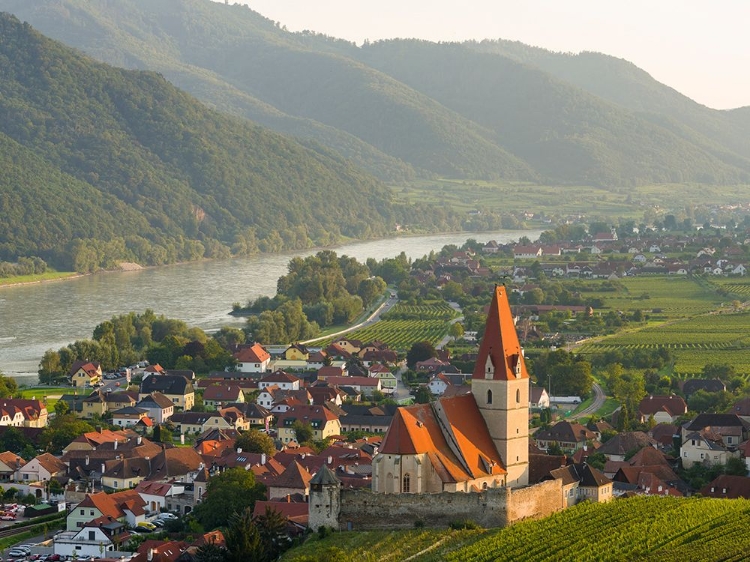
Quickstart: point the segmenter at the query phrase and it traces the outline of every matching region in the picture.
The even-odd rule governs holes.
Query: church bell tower
[[[480,348],[472,378],[472,393],[507,471],[507,486],[512,488],[529,485],[528,453],[529,395],[530,383],[507,296],[507,289],[503,286],[496,286],[492,299]]]

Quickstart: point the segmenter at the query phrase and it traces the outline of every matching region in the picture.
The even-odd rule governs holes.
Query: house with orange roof
[[[116,441],[123,444],[132,438],[137,438],[136,434],[127,430],[119,431],[113,431],[104,429],[96,431],[84,433],[76,438],[63,449],[63,453],[74,450],[94,450],[98,447],[106,443],[113,443]]]
[[[528,485],[528,441],[529,379],[509,305],[506,287],[495,288],[475,369],[472,375],[472,393],[439,399],[432,403],[398,408],[372,466],[372,490],[377,493],[405,493],[470,492],[489,488],[516,487]]]
[[[271,355],[257,342],[252,345],[242,347],[233,355],[237,363],[236,367],[238,371],[245,373],[265,373],[269,366],[271,359]]]
[[[21,467],[17,473],[17,480],[21,482],[28,483],[50,481],[53,477],[63,475],[67,472],[67,465],[56,457],[49,453],[42,453]]]
[[[134,527],[140,522],[145,521],[146,508],[146,501],[134,490],[125,490],[125,491],[109,494],[102,492],[86,495],[85,499],[75,506],[68,514],[66,525],[67,531],[77,531],[85,526],[90,521],[102,517],[110,517],[116,520]]]
[[[10,451],[6,451],[0,454],[0,482],[6,482],[15,481],[19,470],[26,464],[26,461],[18,455]]]

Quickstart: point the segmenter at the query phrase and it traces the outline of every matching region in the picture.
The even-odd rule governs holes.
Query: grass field
[[[618,281],[624,290],[613,292],[595,292],[590,294],[605,300],[607,308],[629,312],[636,310],[655,311],[651,314],[665,319],[692,316],[714,310],[727,300],[718,295],[698,280],[682,276],[646,276],[642,277],[627,277]]]
[[[460,531],[338,532],[324,540],[312,539],[302,546],[287,553],[282,559],[287,562],[328,562],[332,560],[343,562],[398,561],[407,559],[422,562],[448,561],[469,562],[504,560],[518,562],[562,561],[591,562],[635,560],[653,560],[683,562],[714,560],[745,560],[750,549],[750,534],[746,531],[750,521],[750,500],[720,500],[701,498],[641,497],[615,500],[607,504],[583,503],[544,519],[519,523],[507,529]]]
[[[55,387],[41,386],[39,387],[28,387],[20,389],[19,396],[13,396],[28,399],[36,399],[45,402],[48,411],[53,411],[52,410],[62,394],[68,394],[73,393],[75,389],[71,387]]]

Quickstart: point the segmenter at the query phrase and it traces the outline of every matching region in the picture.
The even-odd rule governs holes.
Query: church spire
[[[486,325],[472,379],[491,380],[507,380],[528,379],[528,374],[523,360],[521,348],[516,331],[507,295],[507,287],[496,285],[487,318]]]

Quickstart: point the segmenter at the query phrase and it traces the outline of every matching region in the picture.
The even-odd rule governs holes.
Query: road
[[[606,400],[606,396],[601,388],[598,384],[594,383],[592,388],[595,394],[593,402],[586,408],[582,410],[575,415],[575,418],[579,418],[592,415],[602,408]]]
[[[377,308],[366,319],[359,323],[342,330],[338,332],[315,338],[301,342],[300,343],[304,345],[308,345],[318,341],[324,340],[332,337],[336,337],[370,325],[380,320],[380,317],[391,309],[398,302],[398,298],[395,295],[395,293],[391,293],[392,297],[386,297],[386,300]],[[387,291],[386,295],[390,294]]]

